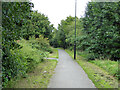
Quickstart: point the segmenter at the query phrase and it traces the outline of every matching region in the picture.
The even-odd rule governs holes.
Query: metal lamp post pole
[[[74,48],[74,59],[76,59],[76,10],[77,4],[77,0],[75,0],[75,35]]]

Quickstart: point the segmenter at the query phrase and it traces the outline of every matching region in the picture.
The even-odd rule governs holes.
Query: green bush
[[[78,50],[78,55],[82,56],[84,60],[88,61],[93,60],[94,60],[96,59],[96,55],[95,57],[94,53],[90,53],[87,51],[81,51],[83,52],[79,51]]]
[[[9,61],[5,63],[3,63],[3,67],[2,71],[3,71],[2,75],[3,81],[3,86],[6,86],[8,81],[12,80],[10,79],[12,78],[20,76],[24,76],[25,75],[28,68],[27,66],[27,62],[24,56],[23,57],[19,50],[15,49],[17,50],[12,50],[11,49],[10,54],[8,58]],[[4,67],[7,65],[8,65],[8,67]]]
[[[22,36],[22,32],[21,34],[22,29],[21,29],[23,24],[25,24],[26,18],[26,16],[27,18],[29,14],[31,10],[31,9],[33,6],[33,4],[29,2],[2,2],[2,79],[3,83],[2,84],[4,88],[6,86],[8,81],[12,78],[19,75],[23,75],[25,72],[27,68],[26,66],[25,68],[26,62],[25,60],[23,56],[22,58],[21,55],[19,52],[18,48],[22,48],[17,44],[15,43],[15,39],[16,40],[20,39],[20,36]]]
[[[120,32],[119,28],[120,28],[119,22],[120,22],[119,16],[120,10],[119,12],[120,6],[120,2],[96,2],[89,2],[86,8],[85,17],[83,19],[83,24],[84,30],[83,30],[86,34],[87,35],[87,39],[84,39],[81,44],[83,44],[83,46],[87,45],[88,42],[89,46],[88,44],[87,49],[88,50],[93,53],[95,53],[93,54],[99,58],[107,58],[111,60],[115,60],[116,61],[120,59],[120,41]],[[90,39],[89,41],[87,40]]]
[[[31,43],[32,48],[35,48],[39,50],[46,51],[50,53],[52,53],[52,49],[50,47],[49,43],[48,38],[44,38],[41,34],[38,39],[37,37],[36,39],[33,37],[30,38],[29,43]]]
[[[11,48],[9,56],[7,59],[9,60],[8,63],[3,63],[3,86],[6,87],[8,83],[8,80],[9,82],[12,78],[23,77],[25,76],[27,72],[31,72],[36,66],[36,65],[44,60],[44,57],[48,57],[48,52],[41,48],[41,49],[34,48],[34,46],[32,49],[32,44],[34,44],[29,41],[27,41],[23,39],[21,40],[20,40],[18,44],[23,48],[19,49],[16,49],[12,50]],[[37,42],[37,40],[35,39],[32,41]],[[43,37],[43,42],[45,41]],[[9,67],[4,67],[7,65]],[[36,44],[37,46],[37,43]]]
[[[11,78],[14,78],[20,76],[24,76],[26,73],[27,72],[33,69],[39,62],[43,61],[43,58],[47,56],[48,53],[46,53],[47,51],[52,52],[50,48],[49,50],[49,47],[48,42],[47,44],[44,38],[43,38],[38,42],[44,44],[42,45],[41,45],[37,43],[38,41],[34,39],[33,41],[35,41],[36,48],[32,48],[35,46],[33,44],[28,41],[23,40],[19,42],[21,43],[16,42],[16,40],[20,40],[22,37],[28,39],[30,36],[35,35],[43,34],[45,36],[43,37],[48,37],[50,40],[51,36],[50,33],[52,32],[53,26],[52,24],[51,26],[49,20],[48,22],[48,17],[44,17],[46,16],[36,12],[34,12],[32,11],[33,3],[29,2],[3,2],[2,5],[2,56],[2,74],[3,87],[6,87],[9,80],[10,82]],[[39,21],[38,19],[39,16]],[[33,24],[34,21],[34,25]],[[32,27],[34,26],[34,28]],[[39,22],[40,21],[42,22]],[[41,33],[40,32],[41,30]]]
[[[41,49],[35,48],[31,46],[33,43],[32,44],[31,41],[22,40],[20,43],[21,46],[22,44],[23,48],[19,51],[21,51],[22,56],[24,56],[28,63],[28,71],[32,70],[35,66],[37,64],[41,62],[42,60],[43,62],[43,58],[48,56],[48,54],[46,51],[45,53],[43,49]],[[33,40],[35,42],[38,40]],[[34,43],[36,46],[37,44]]]

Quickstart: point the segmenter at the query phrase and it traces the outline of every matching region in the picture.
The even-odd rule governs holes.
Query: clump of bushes
[[[42,60],[43,62],[43,58],[46,57],[47,57],[48,53],[43,51],[44,50],[40,50],[36,48],[31,47],[31,44],[33,44],[25,40],[23,40],[20,42],[20,46],[21,45],[24,47],[20,50],[21,56],[22,56],[27,60],[27,64],[28,70],[27,69],[28,72],[32,70],[35,66],[37,64],[41,62]]]
[[[87,51],[78,51],[78,55],[82,56],[84,60],[88,61],[95,60],[97,56],[94,55],[94,53],[90,53]]]
[[[52,52],[49,50],[51,50],[49,46],[48,40],[44,38],[43,37],[42,35],[41,37],[37,38],[38,39],[32,38],[31,37],[29,41],[23,39],[16,42],[16,43],[20,45],[21,48],[11,49],[10,52],[9,56],[7,58],[8,62],[4,63],[3,64],[3,71],[2,75],[3,81],[3,87],[7,87],[8,82],[12,80],[11,79],[15,78],[17,79],[19,77],[25,77],[27,73],[32,71],[36,66],[39,63],[43,61],[44,61],[44,57],[48,57],[49,52]]]
[[[46,57],[47,53],[47,51],[52,52],[49,48],[49,46],[44,46],[46,45],[45,42],[46,43],[44,38],[41,39],[40,42],[43,42],[43,45],[41,45],[36,42],[39,42],[35,39],[32,41],[35,41],[35,45],[39,47],[39,50],[38,48],[34,48],[33,49],[34,45],[30,46],[32,43],[28,42],[33,40],[29,40],[29,37],[33,36],[38,37],[41,33],[45,37],[51,38],[51,34],[53,27],[54,26],[49,24],[51,23],[48,21],[48,17],[47,17],[43,14],[38,13],[37,11],[33,11],[32,8],[34,5],[33,3],[29,1],[30,2],[2,2],[2,28],[1,26],[2,32],[2,83],[3,81],[2,86],[5,87],[6,87],[9,80],[10,82],[11,78],[13,78],[24,75],[35,67],[36,64],[42,61],[43,61],[43,57]],[[19,39],[23,38],[30,41],[21,40]],[[17,11],[16,13],[12,13],[10,12],[14,12]],[[41,21],[41,22],[38,21],[42,20]]]
[[[50,53],[52,53],[52,48],[51,50],[48,38],[45,38],[41,35],[38,36],[40,37],[35,39],[35,37],[31,37],[29,41],[29,43],[31,43],[32,48],[35,48],[39,50],[46,51]]]

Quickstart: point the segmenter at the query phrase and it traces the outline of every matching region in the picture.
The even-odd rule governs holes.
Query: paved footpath
[[[92,82],[88,77],[87,75],[77,62],[76,62],[70,57],[68,53],[67,53],[63,50],[58,50],[59,52],[59,58],[58,63],[55,70],[55,73],[51,79],[49,84],[48,87],[49,88],[96,88]]]

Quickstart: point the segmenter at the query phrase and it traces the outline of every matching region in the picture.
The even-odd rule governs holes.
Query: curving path
[[[56,66],[55,73],[51,79],[49,84],[48,87],[49,88],[95,88],[94,84],[92,82],[88,77],[87,75],[77,62],[76,62],[70,57],[68,53],[67,53],[63,50],[58,50],[59,52],[59,56],[58,65]]]

